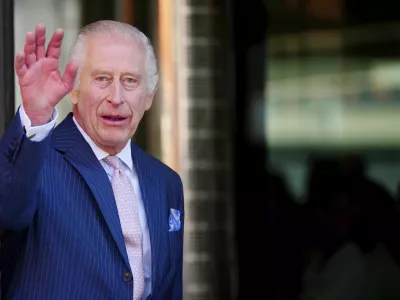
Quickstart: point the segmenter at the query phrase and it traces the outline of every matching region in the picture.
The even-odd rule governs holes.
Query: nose
[[[111,86],[111,95],[110,95],[108,100],[111,104],[115,105],[119,105],[124,102],[123,98],[122,94],[123,94],[122,88],[123,88],[119,80],[114,80]]]

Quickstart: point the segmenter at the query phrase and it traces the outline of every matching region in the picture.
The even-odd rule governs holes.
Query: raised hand
[[[29,32],[26,36],[26,42],[24,50],[17,53],[15,61],[15,68],[18,78],[23,105],[26,113],[32,122],[32,126],[42,125],[50,121],[55,106],[72,90],[77,72],[78,66],[76,62],[70,61],[67,65],[62,77],[58,66],[60,55],[62,42],[64,35],[62,30],[55,31],[49,43],[47,50],[45,48],[45,35],[46,29],[44,25],[37,25],[35,33]]]

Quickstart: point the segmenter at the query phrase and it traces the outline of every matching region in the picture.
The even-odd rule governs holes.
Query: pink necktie
[[[121,162],[119,158],[115,156],[108,156],[103,160],[109,165],[115,169],[112,178],[112,185],[124,238],[128,256],[132,272],[134,287],[134,300],[138,300],[141,299],[144,292],[143,250],[142,243],[142,231],[139,217],[137,200],[131,182],[125,173],[121,168]]]

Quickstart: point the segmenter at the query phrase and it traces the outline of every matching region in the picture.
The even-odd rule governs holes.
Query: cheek
[[[108,88],[101,89],[101,88],[93,86],[88,94],[91,104],[93,105],[97,104],[110,95],[110,89]]]
[[[103,99],[107,98],[108,93],[107,89],[101,89],[93,87],[86,91],[85,93],[81,94],[81,100],[79,104],[80,104],[86,108],[86,110],[97,110],[97,108],[102,101]]]
[[[131,110],[137,114],[142,115],[146,109],[146,97],[141,93],[139,94],[133,94],[126,97],[125,99],[127,99],[127,103],[129,106]]]

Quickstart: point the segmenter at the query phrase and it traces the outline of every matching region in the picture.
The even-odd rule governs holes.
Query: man
[[[135,299],[182,299],[183,216],[184,212],[182,183],[178,175],[165,165],[143,151],[131,140],[143,115],[151,106],[158,79],[156,63],[152,47],[145,35],[130,25],[112,21],[100,21],[82,28],[71,51],[71,58],[62,77],[58,68],[63,32],[57,29],[45,51],[45,26],[38,25],[34,33],[27,33],[24,51],[16,54],[15,65],[23,102],[0,143],[0,228],[3,232],[1,259],[1,287],[2,299],[44,300]],[[55,128],[57,113],[55,106],[69,92],[74,110]]]

